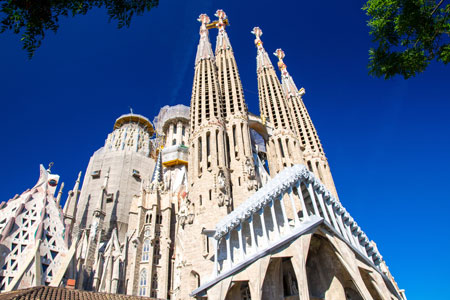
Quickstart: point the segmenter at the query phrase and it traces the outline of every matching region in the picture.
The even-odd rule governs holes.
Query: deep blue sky
[[[450,66],[432,64],[425,73],[406,81],[399,77],[389,81],[368,76],[366,67],[370,40],[361,1],[330,1],[320,4],[314,1],[294,1],[283,3],[271,1],[161,1],[159,7],[144,16],[135,18],[130,28],[118,30],[115,23],[108,23],[104,10],[91,11],[88,15],[62,20],[58,34],[49,33],[42,46],[31,61],[21,49],[20,37],[8,33],[0,35],[0,74],[2,130],[0,149],[1,175],[0,199],[4,201],[34,185],[38,176],[38,165],[55,161],[53,172],[61,175],[67,190],[72,187],[78,171],[85,170],[91,153],[102,146],[118,115],[129,112],[129,107],[152,120],[162,106],[181,103],[189,106],[199,25],[196,19],[200,13],[207,13],[212,19],[216,9],[221,8],[228,14],[231,25],[227,30],[231,39],[243,83],[245,95],[250,111],[259,114],[256,73],[256,52],[250,32],[255,25],[262,28],[264,46],[269,53],[280,47],[286,52],[285,62],[298,87],[306,87],[305,102],[325,148],[341,201],[371,239],[375,241],[401,288],[405,288],[408,299],[443,299],[450,294],[448,280],[450,239],[448,217],[450,210],[449,182]],[[211,38],[214,44],[216,31],[210,31]]]

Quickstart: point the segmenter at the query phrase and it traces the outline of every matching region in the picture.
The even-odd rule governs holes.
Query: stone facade
[[[201,24],[190,107],[180,105],[163,107],[152,124],[146,117],[130,113],[118,118],[103,147],[94,153],[89,162],[82,185],[80,173],[73,189],[69,192],[64,208],[60,206],[62,188],[56,193],[59,177],[42,168],[38,184],[0,206],[0,280],[1,290],[8,291],[37,285],[66,286],[88,291],[149,297],[163,299],[327,299],[361,299],[406,300],[405,294],[398,287],[375,243],[371,241],[339,201],[328,163],[317,133],[303,101],[304,89],[298,90],[283,61],[284,53],[280,48],[276,52],[281,75],[281,83],[261,40],[262,30],[256,26],[253,30],[257,52],[257,74],[261,116],[249,113],[244,98],[243,89],[227,29],[228,21],[225,12],[218,9],[214,23],[203,13],[198,20]],[[209,39],[209,30],[218,30],[214,53]]]
[[[76,217],[77,221],[77,231],[88,228],[92,222],[93,214],[99,202],[103,202],[103,207],[105,214],[102,230],[106,236],[110,236],[113,229],[117,227],[119,239],[123,239],[127,233],[128,213],[130,209],[131,199],[134,195],[139,193],[143,180],[149,178],[153,169],[154,159],[149,159],[152,149],[150,138],[153,134],[153,127],[148,119],[138,115],[128,114],[120,117],[116,120],[113,132],[108,135],[104,146],[95,152],[89,162],[83,181],[83,185],[77,207]],[[104,189],[104,180],[108,173],[107,189]]]

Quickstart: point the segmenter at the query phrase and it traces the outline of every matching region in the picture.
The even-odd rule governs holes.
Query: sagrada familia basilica
[[[62,196],[64,183],[60,184],[59,176],[41,166],[39,178],[35,186],[0,204],[0,288],[2,293],[38,286],[92,292],[96,294],[129,295],[166,299],[247,299],[406,300],[404,290],[399,289],[375,243],[371,241],[344,207],[345,199],[339,199],[321,142],[303,101],[304,89],[298,89],[283,60],[285,55],[281,48],[275,51],[281,76],[280,80],[261,39],[262,29],[255,27],[256,64],[260,106],[260,116],[248,112],[236,62],[226,28],[228,20],[223,10],[217,10],[213,23],[205,13],[199,16],[200,29],[190,107],[180,105],[163,107],[152,123],[144,116],[132,113],[120,116],[115,123],[103,146],[92,155],[83,178],[81,171],[63,206]],[[214,53],[209,38],[209,30],[218,30]]]

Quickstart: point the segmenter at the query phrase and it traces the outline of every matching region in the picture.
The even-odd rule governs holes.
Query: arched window
[[[146,214],[146,222],[144,223],[149,223],[147,224],[151,223],[152,219],[152,215],[150,212]]]
[[[199,287],[200,285],[200,275],[196,272],[192,270],[190,273],[190,289],[193,290]]]
[[[139,287],[139,296],[146,296],[147,286],[147,270],[143,268],[140,274]]]
[[[162,215],[161,214],[157,214],[156,217],[156,224],[162,224]]]
[[[150,239],[146,239],[144,242],[142,254],[142,261],[147,262],[149,260],[150,244]]]

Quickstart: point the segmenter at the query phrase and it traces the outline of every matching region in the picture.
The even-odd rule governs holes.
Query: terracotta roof
[[[101,293],[77,290],[68,289],[61,287],[37,286],[39,287],[34,287],[10,292],[0,293],[0,300],[32,300],[36,299],[43,300],[143,300],[147,299],[148,300],[152,299],[156,300],[156,298],[133,296],[118,294]]]

